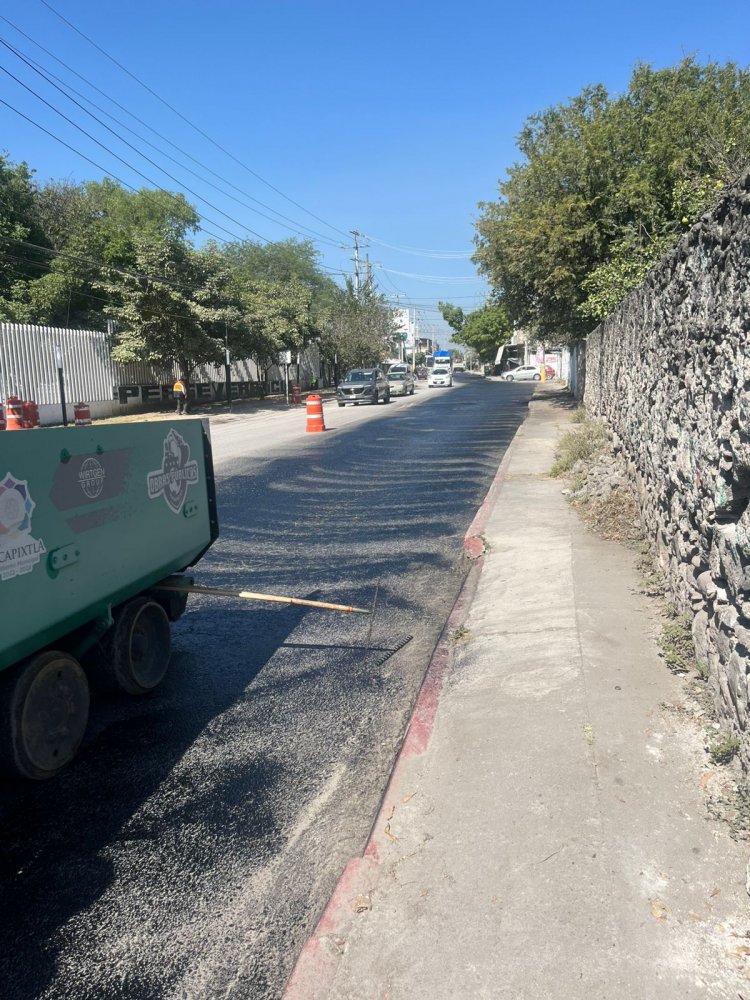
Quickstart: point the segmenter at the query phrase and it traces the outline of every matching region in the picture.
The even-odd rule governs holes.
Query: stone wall
[[[708,669],[719,715],[740,732],[747,730],[750,699],[750,306],[750,177],[749,173],[693,228],[620,308],[587,338],[585,404],[590,415],[603,417],[640,496],[642,521],[679,608],[693,616],[693,633],[698,661]],[[745,764],[750,763],[750,740],[743,740]]]

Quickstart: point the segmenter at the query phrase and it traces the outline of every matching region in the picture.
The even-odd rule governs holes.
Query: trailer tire
[[[0,675],[0,761],[7,772],[30,780],[44,780],[54,776],[73,759],[79,748],[87,726],[90,698],[86,676],[80,664],[70,654],[56,650],[49,650],[35,655]]]
[[[147,597],[138,597],[121,606],[116,613],[114,624],[101,640],[98,666],[108,687],[118,692],[134,695],[143,695],[154,689],[163,680],[168,667],[171,642],[171,631],[168,617],[163,607],[157,602]]]

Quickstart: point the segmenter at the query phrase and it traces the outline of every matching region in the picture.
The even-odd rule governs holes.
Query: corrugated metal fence
[[[16,395],[23,399],[34,399],[41,404],[57,402],[58,386],[56,363],[56,347],[61,351],[69,399],[111,400],[116,377],[110,354],[109,336],[105,332],[82,330],[69,330],[30,325],[2,323],[0,327],[0,398]]]
[[[118,386],[171,384],[179,374],[175,366],[156,366],[145,363],[122,365],[116,364],[111,357],[111,338],[105,331],[73,330],[23,324],[0,323],[0,400],[14,394],[23,399],[34,399],[40,404],[53,404],[59,399],[55,349],[61,350],[68,399],[92,402],[113,400]],[[243,382],[258,380],[256,364],[249,360],[238,360],[232,364],[232,380]],[[192,381],[224,383],[224,366],[200,365],[193,374]]]

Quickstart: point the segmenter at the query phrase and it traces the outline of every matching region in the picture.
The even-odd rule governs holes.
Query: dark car
[[[425,366],[421,366],[416,369],[417,378],[420,380],[426,380],[428,376],[428,368]]]
[[[357,405],[361,402],[376,404],[381,398],[384,403],[390,402],[390,387],[382,370],[375,368],[371,369],[355,369],[348,372],[343,381],[339,383],[337,390],[337,402],[339,407],[344,407],[348,402]]]

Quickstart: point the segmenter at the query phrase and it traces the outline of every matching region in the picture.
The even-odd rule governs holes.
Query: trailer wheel
[[[142,695],[154,689],[164,678],[169,662],[171,639],[169,619],[161,604],[146,597],[139,597],[125,604],[116,615],[114,625],[102,640],[103,654],[99,661],[109,686],[120,692],[132,695]]]
[[[1,680],[0,760],[7,771],[24,778],[35,780],[51,778],[73,759],[82,741],[87,724],[90,698],[86,675],[77,661],[65,652],[52,650],[38,654],[4,673]]]

